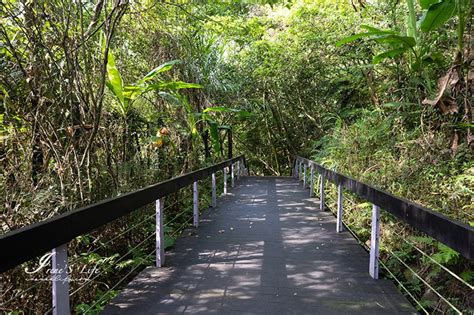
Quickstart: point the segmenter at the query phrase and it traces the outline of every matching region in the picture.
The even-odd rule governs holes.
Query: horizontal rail
[[[244,156],[239,156],[208,167],[155,184],[150,186],[90,205],[44,220],[7,233],[0,236],[0,274],[20,264],[35,258],[54,248],[67,243],[75,238],[134,211],[197,181],[208,177],[212,174],[239,161],[245,162]]]
[[[411,226],[459,252],[461,255],[470,260],[474,260],[474,228],[468,225],[452,219],[442,214],[412,202],[351,178],[328,169],[311,160],[302,157],[296,156],[296,160],[313,165],[322,176],[336,184],[341,186],[370,202],[380,207]]]

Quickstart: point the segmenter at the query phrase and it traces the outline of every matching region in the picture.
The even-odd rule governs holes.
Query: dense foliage
[[[473,110],[474,70],[472,0],[340,1],[323,0],[263,1],[233,1],[229,3],[211,3],[107,0],[83,1],[8,0],[2,2],[1,91],[0,128],[2,233],[104,198],[114,196],[226,158],[227,134],[232,130],[235,152],[245,154],[255,175],[289,175],[293,153],[310,157],[353,177],[429,207],[468,224],[474,224]],[[472,285],[474,277],[471,264],[450,249],[409,229],[388,215],[382,221],[382,253],[385,264],[423,308],[434,313],[448,313],[452,308],[432,290],[438,291],[460,310],[474,309],[474,298],[470,289],[434,263],[441,263]],[[100,252],[81,256],[97,237],[105,242],[143,218],[137,214],[75,241],[71,249],[83,263],[99,262],[104,273],[88,290],[79,291],[73,300],[78,312],[97,310],[115,294],[101,283],[114,284],[134,266],[144,266],[150,261],[146,250],[135,251],[117,273],[109,271],[118,259],[153,229],[152,224],[140,226],[140,230]],[[347,223],[364,243],[370,238],[369,206],[355,198],[347,198]],[[47,293],[43,296],[25,295],[2,308],[8,311],[22,309],[44,311],[50,306]],[[19,268],[3,278],[2,300],[8,300],[27,286]],[[176,213],[187,200],[176,196],[183,201],[170,208],[170,215]],[[430,289],[407,266],[429,282]],[[179,225],[170,227],[170,234],[177,229]]]

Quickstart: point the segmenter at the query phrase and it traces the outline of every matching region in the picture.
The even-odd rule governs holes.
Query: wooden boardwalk
[[[166,262],[163,268],[149,267],[139,274],[104,310],[103,314],[163,314],[186,313],[219,314],[251,314],[255,313],[278,314],[412,314],[415,310],[389,279],[373,280],[368,273],[368,254],[357,243],[348,232],[335,233],[335,219],[330,212],[320,212],[317,199],[309,199],[309,194],[294,177],[243,177],[230,194],[220,199],[217,208],[206,210],[202,216],[200,228],[185,231],[172,250],[166,253]]]

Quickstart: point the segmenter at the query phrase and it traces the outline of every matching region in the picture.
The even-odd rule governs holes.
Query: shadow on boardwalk
[[[319,212],[319,205],[315,199],[309,199],[308,194],[294,178],[280,177],[247,177],[240,180],[231,194],[221,199],[216,209],[205,210],[200,228],[187,230],[166,257],[166,268],[149,267],[137,276],[104,310],[102,314],[163,314],[186,313],[221,314],[263,313],[272,314],[387,314],[414,313],[413,308],[389,280],[372,280],[368,274],[368,255],[357,243],[348,232],[335,233],[335,218],[329,212]]]

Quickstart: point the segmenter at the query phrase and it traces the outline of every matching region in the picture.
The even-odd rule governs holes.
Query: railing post
[[[342,232],[342,227],[343,207],[343,188],[341,184],[338,184],[338,190],[337,209],[337,217],[336,232]]]
[[[303,165],[303,188],[306,188],[306,172],[307,166],[305,162]]]
[[[373,279],[379,279],[379,264],[378,260],[379,256],[379,252],[380,230],[380,207],[376,205],[373,205],[372,212],[372,222],[371,237],[370,254],[369,269],[369,273]]]
[[[311,164],[310,169],[310,198],[312,198],[314,193],[314,166],[315,165]]]
[[[67,244],[64,244],[57,247],[52,250],[52,297],[53,315],[57,315],[70,314],[69,291],[68,259],[67,254]]]
[[[239,180],[240,176],[240,160],[238,160],[237,163],[237,180]]]
[[[199,225],[199,207],[198,188],[198,183],[196,180],[193,184],[193,224],[196,229]]]
[[[325,185],[324,180],[324,176],[322,173],[320,176],[320,210],[323,211],[324,211],[325,198],[324,187]]]
[[[212,173],[212,177],[211,175],[212,181],[212,207],[216,207],[217,203],[216,188],[216,177],[215,173]]]
[[[299,164],[298,169],[299,167],[298,172],[298,179],[300,179],[300,175],[302,172],[302,162],[300,159]]]
[[[165,251],[165,242],[163,224],[163,220],[164,198],[156,200],[156,267],[163,267],[165,260],[164,249]]]
[[[234,170],[234,163],[232,163],[231,166],[231,186],[233,189],[235,185]]]
[[[294,165],[292,169],[293,169],[293,177],[297,177],[298,176],[297,167],[298,160],[295,158]]]
[[[223,172],[224,173],[223,176],[223,195],[226,195],[227,193],[227,167],[224,167]]]

